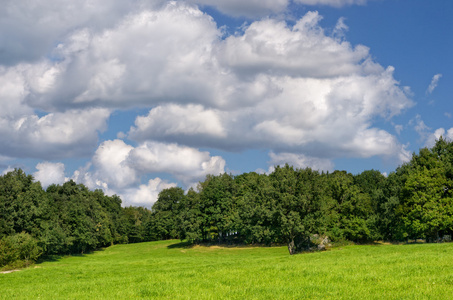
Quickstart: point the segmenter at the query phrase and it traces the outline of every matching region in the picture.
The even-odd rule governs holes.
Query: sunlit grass
[[[95,253],[82,256],[65,257],[51,262],[44,262],[18,272],[0,275],[0,298],[7,299],[115,299],[140,298],[189,299],[352,299],[450,299],[453,294],[453,244],[378,245],[374,246],[347,246],[329,251],[289,256],[286,247],[258,248],[178,247],[178,241],[163,241],[157,242],[126,245],[116,245]]]

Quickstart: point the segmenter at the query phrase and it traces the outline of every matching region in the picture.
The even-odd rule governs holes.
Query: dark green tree
[[[205,181],[199,184],[200,196],[200,210],[202,217],[201,229],[203,240],[223,242],[228,235],[238,230],[235,228],[234,219],[235,204],[233,200],[234,190],[234,182],[232,176],[227,174],[224,174],[216,176],[208,175]]]
[[[337,214],[337,218],[332,229],[332,238],[343,238],[351,241],[360,242],[365,242],[373,239],[372,238],[369,221],[373,216],[373,212],[370,195],[362,192],[358,186],[354,184],[354,179],[352,175],[344,171],[335,171],[328,176],[331,196],[336,202],[336,206],[335,210]]]
[[[235,201],[237,209],[234,215],[237,232],[236,238],[238,242],[251,243],[261,243],[269,245],[278,241],[277,233],[278,227],[278,215],[276,201],[274,197],[275,194],[273,186],[268,176],[264,174],[260,175],[254,172],[243,174],[235,177]]]
[[[453,231],[453,178],[452,174],[453,148],[452,142],[448,142],[441,138],[436,143],[434,147],[430,149],[427,148],[421,149],[418,155],[414,154],[407,167],[408,170],[402,179],[401,202],[397,211],[401,221],[400,233],[401,237],[413,239],[418,238],[424,238],[433,241],[437,241],[443,235],[451,235]]]
[[[274,196],[277,201],[277,210],[279,214],[278,221],[278,233],[280,237],[288,246],[288,250],[291,255],[296,253],[299,249],[296,245],[298,240],[303,240],[306,235],[306,229],[302,221],[305,214],[305,205],[306,195],[304,195],[304,199],[301,199],[300,188],[296,172],[293,167],[292,167],[287,164],[284,167],[276,166],[274,171],[269,175],[274,188],[275,193]]]
[[[180,213],[186,197],[182,188],[178,187],[171,187],[163,190],[159,193],[157,201],[154,204],[152,208],[153,230],[158,239],[169,239],[180,238],[180,234],[181,218]]]

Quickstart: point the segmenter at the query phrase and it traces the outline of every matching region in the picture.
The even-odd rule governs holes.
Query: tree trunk
[[[288,247],[289,253],[291,255],[295,254],[295,246],[294,239],[290,239],[292,240],[288,243]]]

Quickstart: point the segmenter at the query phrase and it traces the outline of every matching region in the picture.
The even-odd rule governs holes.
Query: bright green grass
[[[238,248],[200,247],[188,248],[170,247],[179,241],[156,242],[126,245],[115,245],[104,250],[83,256],[65,257],[53,262],[45,262],[20,271],[8,274],[0,274],[0,299],[122,299],[139,298],[190,299],[397,299],[453,299],[453,243],[445,244],[384,245],[370,246],[348,246],[324,252],[302,254],[289,256],[286,247],[258,248]]]

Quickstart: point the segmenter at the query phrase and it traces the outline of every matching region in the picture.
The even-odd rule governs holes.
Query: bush
[[[9,266],[27,266],[35,262],[39,257],[43,253],[41,249],[38,245],[38,241],[29,234],[24,232],[18,234],[12,235],[5,237],[0,240],[0,267]]]

